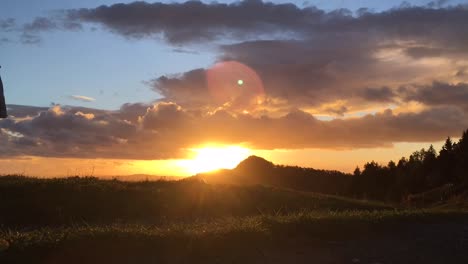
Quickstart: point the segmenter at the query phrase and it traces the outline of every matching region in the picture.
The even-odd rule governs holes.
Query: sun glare
[[[240,162],[249,156],[252,153],[249,149],[238,146],[208,146],[206,147],[191,149],[195,154],[193,159],[185,160],[180,161],[179,166],[183,167],[188,173],[195,174],[199,173],[212,171],[220,169],[231,169],[235,168],[238,164]]]

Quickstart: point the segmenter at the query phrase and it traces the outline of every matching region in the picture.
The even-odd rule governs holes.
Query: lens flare
[[[211,95],[218,104],[223,105],[228,104],[234,108],[245,109],[257,106],[259,101],[264,101],[265,92],[262,80],[254,70],[246,65],[235,61],[224,61],[216,64],[206,72],[207,84]]]

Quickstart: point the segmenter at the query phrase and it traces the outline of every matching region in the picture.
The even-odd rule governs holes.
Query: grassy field
[[[243,186],[211,185],[199,181],[159,182],[140,182],[134,183],[100,180],[93,178],[50,179],[46,180],[17,177],[1,177],[0,182],[0,263],[225,263],[468,263],[468,212],[462,210],[406,209],[365,201],[360,201],[333,196],[307,193],[261,186]]]
[[[250,186],[212,185],[196,180],[141,182],[126,182],[88,178],[48,179],[41,179],[18,177],[0,177],[0,212],[4,212],[0,217],[0,225],[13,228],[51,226],[85,223],[90,224],[126,223],[139,224],[162,224],[185,221],[193,221],[223,217],[230,217],[249,216],[261,214],[278,214],[308,210],[340,211],[345,210],[375,210],[388,209],[392,207],[379,203],[366,202],[333,196],[260,186],[262,185]]]
[[[135,225],[115,225],[95,226],[85,225],[39,229],[28,231],[2,231],[1,236],[9,248],[0,254],[3,263],[312,263],[424,263],[467,263],[468,233],[466,226],[468,215],[460,212],[404,211],[351,212],[327,213],[304,212],[285,215],[270,215],[236,218],[224,218],[211,221],[161,226]]]

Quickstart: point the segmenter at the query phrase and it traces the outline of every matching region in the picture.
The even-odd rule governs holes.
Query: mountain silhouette
[[[258,176],[259,174],[264,175],[270,173],[274,170],[275,166],[273,163],[261,157],[255,156],[249,156],[248,158],[242,161],[238,164],[234,170],[234,171],[238,173],[242,173],[253,174]]]
[[[294,189],[302,191],[310,191],[331,194],[345,194],[350,186],[351,180],[351,175],[336,171],[318,170],[311,168],[306,168],[295,166],[291,166],[277,165],[261,157],[255,156],[251,156],[239,163],[237,167],[231,170],[225,169],[212,172],[198,174],[194,177],[205,181],[208,183],[227,184],[246,185],[253,185],[257,184]]]

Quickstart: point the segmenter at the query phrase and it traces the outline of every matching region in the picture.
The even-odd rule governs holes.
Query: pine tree
[[[359,177],[361,175],[361,171],[359,167],[360,166],[357,166],[353,173],[353,174],[355,177]]]
[[[442,152],[447,153],[447,152],[449,153],[453,151],[453,143],[450,137],[448,137],[445,142],[445,143],[442,148],[441,150],[441,154],[442,156]]]

